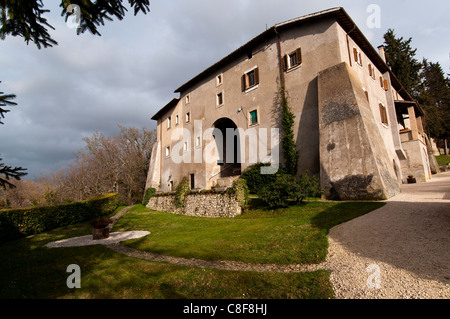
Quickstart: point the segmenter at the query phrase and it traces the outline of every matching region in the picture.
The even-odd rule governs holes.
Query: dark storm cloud
[[[442,50],[442,44],[447,42],[449,32],[445,14],[450,6],[443,1],[431,1],[425,9],[413,5],[419,1],[390,1],[325,0],[312,2],[293,0],[231,0],[227,1],[209,0],[153,0],[150,14],[134,16],[131,11],[124,20],[111,22],[100,28],[101,37],[85,34],[78,36],[66,26],[55,1],[48,19],[56,29],[50,33],[60,44],[52,48],[38,50],[33,44],[27,46],[22,39],[8,38],[0,44],[0,91],[16,94],[18,105],[6,116],[5,125],[0,126],[0,155],[8,165],[24,166],[29,169],[30,177],[58,169],[74,159],[73,153],[85,145],[81,139],[97,131],[109,136],[118,132],[117,124],[139,127],[154,127],[155,123],[149,119],[163,106],[175,96],[173,91],[196,75],[222,58],[274,24],[331,7],[343,6],[375,47],[383,42],[382,36],[388,28],[394,28],[398,34],[414,38],[414,45],[426,56],[447,57],[448,47]],[[379,3],[382,10],[382,28],[369,30],[366,25],[367,14],[366,9],[370,3]],[[414,22],[414,13],[424,16],[420,25]],[[437,12],[434,19],[428,12]]]

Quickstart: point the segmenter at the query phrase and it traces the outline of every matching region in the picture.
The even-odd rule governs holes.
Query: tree
[[[393,72],[413,98],[417,98],[418,94],[418,88],[420,81],[420,77],[421,63],[416,60],[415,57],[417,49],[412,49],[411,46],[412,38],[405,40],[401,37],[397,39],[393,29],[389,29],[384,35],[384,44],[387,64],[391,67]]]
[[[417,101],[422,105],[426,114],[426,128],[431,137],[440,140],[449,139],[450,127],[450,80],[445,77],[442,67],[439,63],[428,62],[425,58],[422,63],[423,67],[420,74],[422,80],[419,87],[420,94]]]
[[[21,177],[27,174],[23,171],[27,170],[21,167],[14,167],[8,166],[0,162],[0,177],[0,185],[2,188],[6,188],[8,186],[11,188],[16,187],[9,181],[11,177],[19,181]],[[0,124],[5,124],[1,121],[4,117],[7,112],[11,111],[2,107],[7,106],[17,105],[17,103],[11,101],[17,97],[12,94],[5,94],[0,91]],[[3,159],[0,157],[0,161]]]
[[[39,49],[42,47],[51,47],[58,44],[48,33],[48,28],[55,29],[48,22],[44,15],[51,11],[45,8],[42,0],[31,0],[25,1],[6,0],[0,1],[1,19],[0,35],[4,40],[7,35],[23,37],[27,45],[31,40]],[[87,30],[95,35],[100,35],[98,28],[100,25],[104,25],[105,21],[112,21],[114,17],[120,20],[123,19],[127,10],[120,0],[61,0],[60,6],[62,9],[61,16],[65,16],[65,22],[74,14],[79,23],[77,30],[77,34],[83,33]],[[128,0],[129,4],[134,10],[134,16],[141,12],[146,13],[150,11],[149,6],[149,0]]]

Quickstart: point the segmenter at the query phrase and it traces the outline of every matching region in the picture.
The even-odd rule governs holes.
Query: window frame
[[[358,66],[362,67],[363,65],[362,61],[362,57],[361,53],[359,49],[355,47],[353,47],[353,59],[356,63]]]
[[[165,151],[165,157],[168,158],[171,156],[171,146],[169,145],[170,146],[166,146]]]
[[[191,121],[191,116],[190,112],[186,112],[185,117],[185,123],[190,123]]]
[[[248,111],[248,123],[249,127],[256,126],[260,124],[259,108],[255,108]],[[253,122],[252,112],[256,112],[256,122]]]
[[[386,106],[381,102],[379,102],[379,107],[381,122],[384,126],[388,127],[389,125],[389,121],[388,117],[387,110]]]
[[[224,105],[224,92],[222,91],[216,94],[216,107],[220,107]]]
[[[284,55],[283,62],[284,66],[284,71],[287,72],[291,70],[295,69],[301,65],[302,65],[302,55],[301,48],[296,49],[296,50]],[[296,62],[293,65],[292,61],[292,57],[295,55]]]
[[[241,79],[242,91],[244,92],[248,92],[257,88],[258,87],[260,82],[259,69],[256,65],[255,67],[245,72],[244,73]],[[253,78],[254,82],[251,86],[250,81],[250,74],[253,73]]]

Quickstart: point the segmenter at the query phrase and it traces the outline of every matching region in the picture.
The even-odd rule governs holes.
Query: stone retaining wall
[[[156,195],[151,198],[146,206],[150,209],[160,211],[182,215],[189,216],[215,218],[219,218],[223,217],[232,218],[242,213],[242,210],[235,196],[227,193],[212,193],[204,194],[198,193],[200,194],[190,194],[185,196],[184,206],[180,207],[176,207],[175,195]]]

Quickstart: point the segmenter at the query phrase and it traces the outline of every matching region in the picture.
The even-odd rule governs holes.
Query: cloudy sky
[[[31,178],[60,169],[74,159],[74,153],[84,146],[83,137],[91,136],[96,130],[110,136],[118,132],[117,125],[153,128],[157,124],[149,118],[175,96],[174,90],[202,71],[274,24],[307,14],[334,7],[342,6],[375,47],[383,43],[383,34],[391,27],[399,37],[413,38],[412,46],[417,49],[417,58],[440,63],[446,73],[450,73],[449,57],[450,49],[450,24],[448,19],[450,4],[449,0],[391,0],[387,1],[333,0],[151,0],[151,11],[146,15],[133,16],[131,9],[124,20],[106,23],[100,30],[101,38],[87,33],[77,36],[60,15],[59,0],[43,0],[50,12],[46,17],[55,28],[51,35],[60,45],[40,50],[33,44],[26,45],[23,39],[10,37],[0,43],[0,92],[17,95],[17,105],[6,116],[4,125],[0,126],[0,156],[7,165],[26,167]],[[372,12],[367,11],[369,4],[377,4],[381,10],[381,28],[370,27],[366,22]]]

